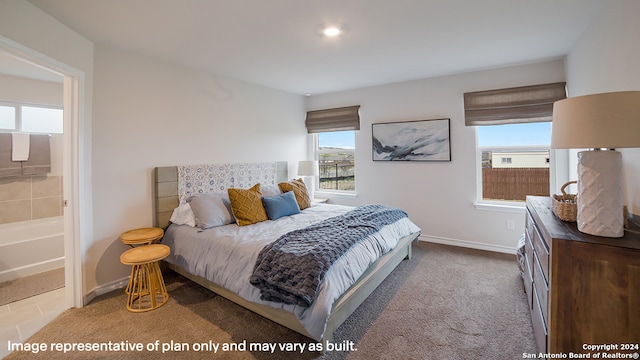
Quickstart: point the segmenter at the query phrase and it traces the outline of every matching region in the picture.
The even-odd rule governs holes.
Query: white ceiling
[[[33,4],[96,44],[113,46],[159,58],[171,62],[298,94],[317,94],[545,60],[563,57],[577,41],[605,0],[179,0],[29,0]],[[338,38],[325,38],[318,33],[319,28],[327,24],[336,24],[345,27],[345,33]]]

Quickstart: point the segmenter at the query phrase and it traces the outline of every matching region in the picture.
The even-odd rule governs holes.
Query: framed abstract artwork
[[[401,122],[379,123],[372,124],[372,148],[374,161],[433,161],[442,162],[451,161],[450,126],[450,118],[442,118],[444,119],[422,120]]]

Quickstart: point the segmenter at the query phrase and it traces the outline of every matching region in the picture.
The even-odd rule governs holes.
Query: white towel
[[[12,133],[12,161],[27,161],[29,157],[30,145],[30,134],[22,133]]]

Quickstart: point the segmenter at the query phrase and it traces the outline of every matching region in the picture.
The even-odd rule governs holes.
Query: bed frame
[[[415,233],[401,239],[396,247],[376,261],[345,293],[334,302],[322,340],[325,349],[327,342],[332,341],[333,332],[347,319],[404,259],[410,259],[412,254],[412,242],[417,240],[419,233]],[[287,311],[248,301],[236,294],[204,278],[189,273],[179,267],[168,263],[164,263],[172,270],[219,295],[224,297],[243,307],[312,339],[312,337],[293,314]],[[174,208],[178,206],[178,183],[177,166],[155,168],[153,177],[154,201],[154,226],[164,228],[169,225],[169,219]],[[287,162],[277,162],[277,181],[287,181]]]

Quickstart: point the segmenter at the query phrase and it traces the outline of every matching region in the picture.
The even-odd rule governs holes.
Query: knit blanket
[[[307,307],[313,303],[325,274],[335,261],[348,251],[351,247],[382,228],[408,216],[405,212],[399,209],[378,205],[363,205],[341,215],[330,218],[307,227],[289,232],[267,246],[259,254],[249,282],[260,289],[262,300],[301,305]]]

